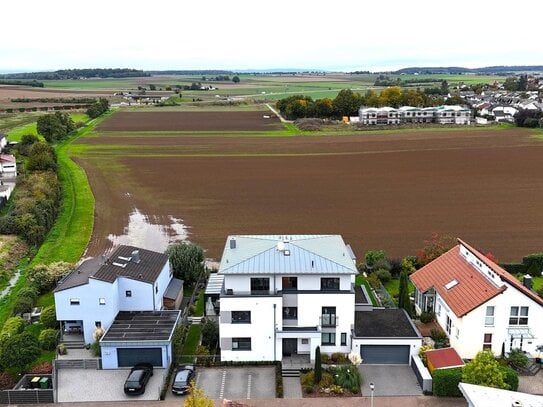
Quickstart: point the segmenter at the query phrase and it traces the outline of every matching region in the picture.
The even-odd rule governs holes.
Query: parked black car
[[[190,389],[189,385],[191,381],[193,381],[195,377],[195,367],[192,365],[179,365],[176,370],[174,376],[172,387],[172,393],[175,394],[180,395],[188,393]]]
[[[138,363],[132,368],[128,377],[125,382],[124,386],[124,390],[125,394],[132,395],[139,395],[145,392],[146,385],[153,374],[153,365],[149,363]]]

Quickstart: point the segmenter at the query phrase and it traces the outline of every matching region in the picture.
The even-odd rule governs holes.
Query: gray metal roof
[[[354,262],[351,256],[352,252],[348,249],[340,235],[240,235],[228,237],[219,269],[219,274],[267,274],[271,273],[282,274],[356,274],[357,272]]]
[[[225,276],[218,273],[211,273],[209,276],[207,284],[204,295],[219,295],[222,293],[222,289]]]
[[[168,261],[168,256],[164,254],[131,246],[120,245],[109,257],[104,256],[100,256],[86,260],[57,284],[55,291],[59,291],[88,283],[89,278],[93,278],[111,283],[115,281],[118,277],[126,277],[153,284]],[[138,255],[134,255],[136,251]]]
[[[178,279],[176,278],[172,278],[165,292],[164,297],[165,298],[174,300],[177,299],[179,294],[183,288],[183,280]]]
[[[120,311],[113,322],[100,341],[100,342],[147,341],[168,341],[173,333],[180,315],[182,311]]]

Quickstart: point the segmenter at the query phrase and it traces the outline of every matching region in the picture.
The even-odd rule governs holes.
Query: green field
[[[31,134],[40,137],[37,132],[37,123],[34,121],[33,122],[26,124],[18,126],[10,130],[7,134],[8,140],[11,142],[18,142],[21,140],[22,136]],[[70,116],[74,122],[87,122],[89,118],[86,114],[82,113],[71,113]],[[36,120],[38,116],[33,115],[28,118]],[[42,115],[46,113],[39,113]]]

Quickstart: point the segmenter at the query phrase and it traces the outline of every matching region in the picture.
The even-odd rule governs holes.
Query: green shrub
[[[359,370],[355,366],[349,365],[338,366],[334,371],[335,383],[345,389],[352,389],[356,388],[360,389],[362,382],[361,376]]]
[[[37,300],[38,296],[38,292],[36,288],[32,286],[26,286],[19,290],[18,295],[20,297],[26,297],[32,299],[32,300],[34,304]]]
[[[333,363],[338,364],[343,364],[347,362],[348,362],[347,356],[343,353],[339,352],[336,352],[332,354],[330,358]]]
[[[314,385],[315,381],[314,374],[314,370],[310,370],[310,371],[301,375],[300,381],[303,387],[311,387]]]
[[[312,386],[304,386],[304,391],[306,394],[310,394],[314,392],[314,387]]]
[[[14,316],[7,319],[2,328],[0,332],[0,342],[5,338],[13,335],[18,334],[23,332],[25,326],[25,322],[22,318],[18,316]]]
[[[382,250],[377,250],[373,251],[367,251],[365,254],[365,263],[368,268],[374,268],[375,264],[379,262],[386,261],[386,255],[384,251]]]
[[[428,345],[423,345],[419,348],[419,352],[418,355],[426,368],[427,366],[427,357],[426,352],[433,349],[432,346]]]
[[[57,340],[59,332],[54,329],[45,329],[40,332],[38,339],[41,349],[49,351],[55,350],[57,344]]]
[[[432,374],[433,382],[433,393],[435,396],[450,397],[461,397],[462,395],[457,385],[462,381],[462,368],[449,368],[447,369],[438,369],[434,370]]]
[[[334,384],[334,378],[331,373],[325,371],[325,372],[322,373],[322,375],[321,379],[318,384],[320,388],[328,388]]]
[[[0,390],[9,390],[11,389],[16,385],[16,381],[9,374],[4,372],[0,372]]]
[[[424,323],[428,323],[432,322],[435,318],[435,314],[432,312],[422,312],[419,317],[421,322]]]
[[[434,342],[446,342],[448,339],[446,333],[439,329],[432,329],[430,332],[430,336]]]
[[[385,269],[378,269],[378,270],[374,272],[374,273],[381,282],[382,284],[386,284],[388,282],[392,279],[392,276],[389,270]]]
[[[325,353],[321,353],[321,363],[324,364],[330,364],[331,362],[331,356],[329,354]]]
[[[100,344],[98,341],[94,341],[91,345],[91,353],[96,357],[100,357],[101,355],[101,349]]]
[[[374,272],[367,277],[367,280],[371,288],[376,289],[380,288],[380,281],[378,277]]]
[[[522,350],[518,349],[514,349],[512,350],[511,350],[508,358],[508,362],[513,366],[522,368],[526,366],[528,362],[528,357]]]
[[[53,305],[43,309],[40,316],[40,321],[42,325],[46,328],[56,329],[59,325],[59,323],[56,318],[56,313],[55,306]]]
[[[499,368],[503,372],[505,384],[506,383],[509,387],[510,391],[517,391],[519,383],[518,374],[518,373],[513,369],[509,367],[503,366]]]
[[[537,290],[537,294],[542,298],[543,298],[543,286],[542,286]]]
[[[543,253],[537,253],[535,254],[531,254],[523,257],[523,263],[526,268],[526,272],[534,277],[541,276],[541,272],[543,269]]]
[[[18,297],[14,305],[13,310],[13,314],[16,315],[27,313],[31,312],[33,307],[34,307],[35,302],[31,299],[33,298],[25,297]]]

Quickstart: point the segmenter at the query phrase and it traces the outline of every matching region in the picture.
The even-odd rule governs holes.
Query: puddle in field
[[[183,224],[181,219],[178,219],[172,216],[162,216],[150,217],[143,214],[136,208],[129,216],[129,220],[128,224],[124,229],[124,234],[120,235],[108,234],[108,240],[116,247],[119,245],[129,245],[163,253],[170,244],[180,241],[186,241],[188,238],[188,227]]]

